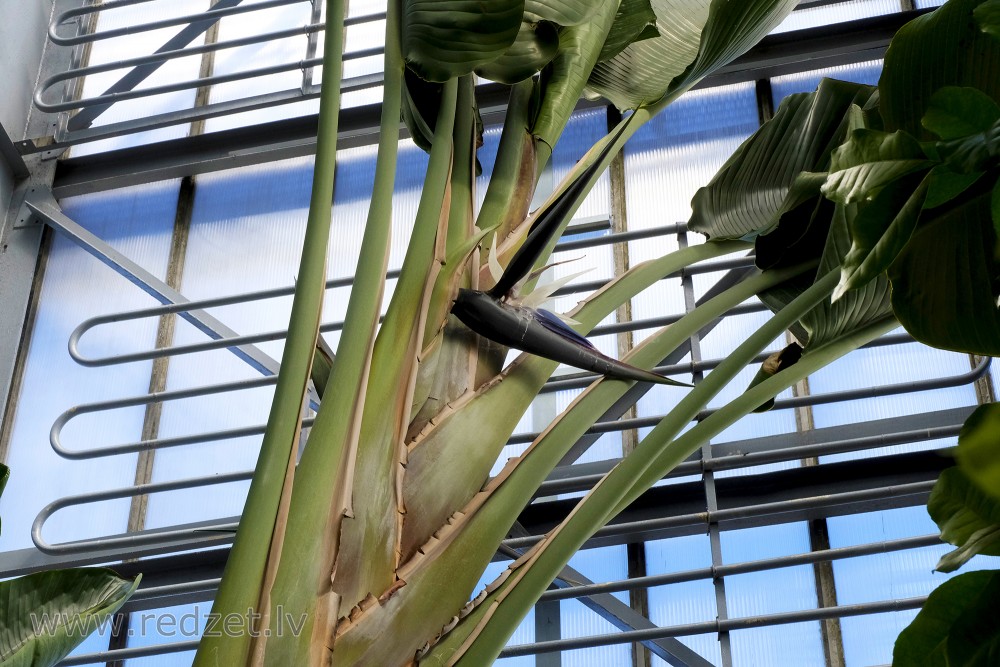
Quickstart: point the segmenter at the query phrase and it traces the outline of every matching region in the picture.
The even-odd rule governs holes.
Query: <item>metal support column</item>
[[[707,511],[710,515],[719,510],[714,473],[709,467],[701,471]],[[723,566],[723,559],[721,547],[721,536],[718,524],[709,520],[708,525],[712,563],[713,567]],[[717,617],[721,623],[729,619],[724,578],[716,577],[713,581],[716,599]],[[732,667],[733,663],[729,632],[720,627],[718,634],[722,658],[722,667]],[[693,280],[690,275],[682,274],[681,281],[685,302],[685,312],[691,312],[696,307]],[[691,361],[696,364],[702,360],[700,345],[700,336],[697,332],[690,340]],[[706,441],[702,446],[700,451],[702,463],[710,462],[712,458],[712,446],[710,441]],[[678,234],[678,242],[681,249],[688,247],[687,231]],[[703,379],[703,374],[697,370],[693,375],[695,385]]]
[[[615,156],[609,167],[611,233],[622,234],[628,231],[625,166],[623,152]],[[627,574],[630,578],[647,576],[645,543],[638,542],[626,544]],[[621,275],[630,270],[629,243],[621,243],[612,245],[614,275]],[[636,588],[629,591],[629,606],[643,617],[649,618],[648,592],[646,588]],[[639,641],[632,645],[633,667],[651,667],[650,651]],[[617,358],[622,358],[632,350],[634,343],[633,332],[629,329],[617,333]],[[626,429],[621,432],[623,457],[634,451],[639,441],[637,429]],[[632,320],[632,303],[630,298],[616,310],[616,322],[629,324]],[[608,105],[607,110],[607,125],[609,133],[623,118],[615,105]],[[638,417],[634,404],[621,416],[626,419]]]

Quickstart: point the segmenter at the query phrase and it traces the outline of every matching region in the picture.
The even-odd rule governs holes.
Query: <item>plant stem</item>
[[[329,619],[325,605],[330,587],[330,573],[338,548],[344,496],[351,494],[350,458],[359,402],[363,400],[382,298],[391,231],[393,193],[398,152],[403,65],[398,40],[398,13],[391,2],[387,13],[384,87],[380,138],[373,189],[360,254],[340,340],[328,384],[329,390],[321,405],[296,474],[288,527],[278,574],[271,595],[272,613],[291,614],[290,618],[306,617],[306,625],[297,637],[275,635],[268,640],[266,664],[307,664],[312,638],[315,631],[326,632],[323,626],[336,621],[337,609],[332,609],[333,619]],[[326,49],[327,58],[333,58],[333,51]],[[324,201],[328,211],[332,199]]]
[[[498,241],[504,239],[526,216],[534,190],[537,177],[534,167],[536,159],[530,154],[534,143],[528,131],[529,116],[534,86],[533,80],[529,79],[518,83],[512,87],[498,149],[497,156],[477,222],[479,229],[485,229],[500,224],[496,232]],[[492,237],[484,241],[484,258],[493,242]]]
[[[282,534],[275,534],[275,522],[286,487],[286,474],[294,459],[300,433],[303,402],[315,352],[325,287],[327,252],[332,212],[342,69],[344,0],[328,0],[325,50],[316,155],[309,212],[287,338],[276,388],[260,453],[240,524],[213,607],[213,612],[228,619],[235,614],[241,618],[241,632],[203,638],[195,659],[195,665],[241,665],[247,662],[252,639],[253,621],[251,614],[259,605],[264,575],[272,542],[281,540]]]

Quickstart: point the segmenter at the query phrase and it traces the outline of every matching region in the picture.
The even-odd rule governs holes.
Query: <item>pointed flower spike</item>
[[[573,280],[591,271],[593,269],[585,269],[585,270],[569,275],[538,287],[533,291],[521,300],[521,306],[528,308],[538,308],[551,298],[551,295]]]
[[[556,313],[556,316],[565,324],[571,327],[580,326],[580,322],[571,318],[564,314]]]
[[[518,282],[528,275],[543,253],[551,240],[587,194],[589,181],[596,176],[617,138],[628,127],[629,123],[623,123],[613,139],[606,142],[602,153],[594,158],[590,165],[580,171],[571,182],[553,198],[547,201],[534,215],[534,219],[527,237],[515,254],[501,277],[487,293],[497,299],[507,296]]]
[[[492,244],[491,244],[488,257],[488,265],[491,276],[495,282],[498,282],[503,274],[503,269],[499,262],[497,254],[497,234],[494,233]]]
[[[691,386],[652,372],[637,368],[603,355],[585,338],[568,327],[553,314],[543,310],[535,310],[505,303],[486,292],[461,289],[451,311],[458,319],[475,332],[492,341],[578,368],[618,379],[682,386]]]
[[[538,269],[533,270],[522,282],[527,282],[535,279],[542,275],[545,271],[556,266],[573,262],[583,259],[583,256],[579,257],[550,263]]]

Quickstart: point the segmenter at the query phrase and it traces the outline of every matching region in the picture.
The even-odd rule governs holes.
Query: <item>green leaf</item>
[[[692,202],[693,214],[688,223],[689,228],[712,238],[750,239],[775,227],[778,215],[818,195],[824,177],[804,177],[801,172],[826,172],[829,168],[831,151],[843,141],[847,128],[847,116],[853,105],[864,105],[876,91],[874,87],[823,79],[815,92],[790,95],[783,100],[774,116],[740,146],[707,185],[698,190]],[[794,189],[792,185],[804,178]]]
[[[426,152],[430,151],[437,119],[440,108],[441,96],[443,88],[442,84],[424,80],[409,68],[404,68],[403,87],[401,102],[401,116],[414,144]]]
[[[880,110],[888,131],[903,130],[921,139],[931,139],[930,133],[921,123],[935,93],[945,86],[975,87],[994,101],[1000,102],[1000,42],[980,31],[972,17],[972,12],[983,0],[951,0],[933,12],[915,19],[899,30],[892,40],[885,56],[879,87],[881,95]]]
[[[737,3],[724,0],[652,0],[652,8],[657,17],[658,37],[632,43],[613,58],[600,63],[593,70],[588,85],[594,92],[607,98],[620,109],[634,109],[644,105],[664,104],[692,86],[708,74],[743,54],[780,22],[796,6],[796,0],[746,0]]]
[[[481,77],[505,84],[513,84],[529,78],[539,71],[555,58],[559,49],[559,35],[555,24],[547,21],[540,21],[536,23],[523,23],[513,44],[498,58],[477,68],[475,72]]]
[[[907,331],[918,340],[932,346],[956,351],[993,356],[1000,354],[1000,312],[997,308],[997,277],[1000,273],[1000,265],[993,253],[997,240],[991,217],[991,193],[978,191],[974,195],[923,214],[919,229],[915,231],[907,245],[890,267],[888,273],[892,286],[892,306],[897,318]]]
[[[893,667],[988,667],[996,664],[1000,653],[1000,607],[996,604],[1000,591],[1000,572],[982,571],[962,574],[944,583],[931,593],[923,608],[907,628],[898,636],[893,653]]]
[[[903,177],[884,188],[872,201],[862,208],[850,223],[852,245],[841,266],[841,280],[832,297],[835,302],[849,291],[867,283],[883,273],[902,250],[915,229],[928,189],[930,179],[920,172]]]
[[[321,334],[317,338],[316,348],[310,373],[310,377],[312,381],[318,396],[322,399],[327,384],[329,379],[335,357],[334,352]]]
[[[514,42],[520,29],[525,6],[524,0],[496,0],[487,3],[476,0],[404,0],[402,5],[401,24],[401,42],[404,59],[415,72],[428,81],[441,82],[470,73],[477,68],[501,56]]]
[[[838,339],[858,329],[891,316],[889,281],[882,275],[857,289],[849,292],[835,302],[826,299],[803,316],[792,330],[799,342],[807,350]],[[833,271],[838,271],[851,246],[848,224],[857,214],[857,205],[836,204],[833,208],[825,245],[819,267],[815,275],[818,280]],[[761,295],[761,301],[776,313],[785,307],[812,285],[814,281],[811,277],[805,277],[784,284]],[[816,225],[824,224],[817,220]]]
[[[873,199],[878,190],[895,180],[918,170],[930,168],[931,162],[926,157],[917,141],[904,132],[887,133],[860,127],[851,133],[848,141],[834,151],[831,160],[830,174],[822,189],[824,195],[840,203],[849,204]]]
[[[979,488],[959,467],[951,467],[942,472],[930,495],[927,506],[928,512],[940,529],[942,540],[961,548],[942,557],[936,569],[945,572],[952,572],[978,553],[989,555],[1000,555],[1000,500],[992,497]]]
[[[755,263],[762,271],[801,261],[804,257],[817,258],[822,256],[833,211],[834,204],[820,195],[820,188],[826,177],[825,173],[802,172],[796,179],[776,217],[776,227],[758,236],[755,243]]]
[[[960,173],[976,173],[997,167],[1000,156],[1000,120],[985,131],[951,141],[936,143],[935,148],[936,152],[951,168]]]
[[[932,168],[929,174],[929,188],[923,206],[926,210],[936,208],[956,198],[975,184],[982,175],[982,172],[962,173],[955,172],[949,165],[942,164]]]
[[[961,470],[978,485],[978,488],[996,498],[1000,498],[1000,404],[993,403],[978,407],[963,425],[958,440],[959,444],[956,455]]]
[[[650,4],[650,0],[622,0],[619,6],[610,30],[598,57],[598,62],[608,60],[619,54],[631,43],[657,37],[659,33],[656,27],[656,16]]]
[[[977,7],[973,12],[975,20],[981,31],[988,34],[997,39],[1000,39],[1000,0],[988,0]]]
[[[589,20],[577,26],[561,29],[559,53],[549,66],[543,70],[540,84],[541,90],[541,104],[529,131],[550,149],[556,144],[586,85],[588,77],[598,58],[615,16],[616,3],[606,1]]]
[[[923,126],[944,140],[956,139],[988,130],[1000,117],[1000,108],[994,100],[984,93],[973,87],[945,86],[937,91],[931,96],[928,108],[922,120]]]
[[[122,579],[111,570],[100,568],[80,568],[40,572],[0,583],[0,663],[14,667],[48,667],[56,664],[119,609],[137,588],[141,577],[131,580]]]
[[[602,0],[526,0],[524,4],[525,19],[530,22],[545,21],[550,21],[561,26],[574,26],[579,25],[592,18],[602,4]]]

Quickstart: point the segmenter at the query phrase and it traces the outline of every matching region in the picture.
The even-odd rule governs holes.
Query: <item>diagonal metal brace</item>
[[[610,593],[601,593],[578,598],[580,602],[622,631],[649,629],[657,627],[654,623]],[[649,651],[663,660],[673,667],[715,667],[708,660],[673,637],[640,641]],[[594,583],[581,573],[567,565],[560,572],[553,583],[553,587],[562,589],[573,586],[586,585]],[[522,550],[501,546],[499,552],[515,560],[522,556]],[[510,536],[519,537],[528,536],[528,531],[519,523],[515,523],[510,532]]]
[[[197,37],[206,31],[219,20],[219,16],[210,16],[209,18],[192,22],[186,26],[154,52],[154,54],[166,53],[186,46]],[[105,96],[132,90],[140,83],[151,75],[167,61],[163,60],[136,66],[101,94]],[[95,119],[113,106],[114,101],[102,104],[86,107],[68,121],[67,129],[71,131],[90,127]],[[211,10],[224,9],[238,5],[243,0],[218,0],[212,5]]]
[[[37,187],[29,190],[25,198],[25,204],[40,220],[54,229],[164,305],[190,303],[189,299],[91,233],[65,214],[49,190]],[[203,310],[179,311],[180,316],[213,340],[235,337],[237,333]],[[279,363],[254,345],[245,344],[228,348],[237,356],[263,375],[268,376],[277,375]],[[318,404],[319,400],[311,386],[308,397],[312,403]]]

